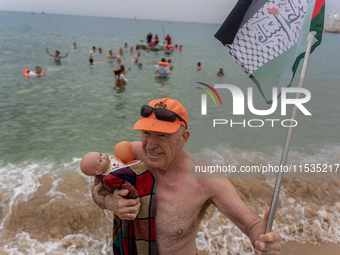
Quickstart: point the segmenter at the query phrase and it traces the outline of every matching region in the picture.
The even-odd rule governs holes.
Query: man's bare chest
[[[198,227],[200,220],[200,213],[206,200],[201,194],[197,194],[194,187],[193,189],[189,189],[189,187],[175,187],[170,189],[156,188],[156,206],[157,210],[156,217],[156,232],[159,237],[164,235],[173,239],[182,238],[193,233]]]

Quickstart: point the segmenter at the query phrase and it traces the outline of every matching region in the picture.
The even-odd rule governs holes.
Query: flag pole
[[[265,234],[271,230],[274,216],[277,202],[279,195],[281,183],[283,176],[283,171],[279,171],[276,181],[270,208],[268,219],[265,230]],[[306,50],[303,64],[301,72],[300,79],[298,86],[298,88],[302,88],[303,86],[305,76],[308,64],[308,61],[313,40],[317,32],[313,31],[308,34],[307,40],[307,46]],[[280,166],[285,166],[287,159],[291,140],[293,132],[294,125],[293,121],[291,121],[288,129],[284,146],[280,162]],[[292,111],[291,119],[295,121],[296,117],[297,110],[297,106],[295,104]],[[300,93],[297,93],[296,99],[300,99]]]
[[[165,39],[165,34],[164,27],[162,27],[163,31],[163,35]]]

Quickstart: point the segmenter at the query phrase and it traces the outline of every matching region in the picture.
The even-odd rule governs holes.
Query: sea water
[[[213,36],[220,24],[189,23],[57,15],[9,12],[0,14],[0,67],[0,247],[0,251],[10,254],[110,254],[111,213],[100,209],[91,201],[91,179],[82,175],[79,166],[80,158],[89,151],[99,151],[113,156],[114,145],[121,140],[135,141],[140,139],[140,132],[131,129],[139,116],[140,107],[153,99],[167,97],[176,99],[190,110],[190,86],[195,82],[215,77],[219,68],[223,68],[226,76],[218,78],[219,83],[226,83],[229,78],[246,78],[245,74],[235,63],[226,50]],[[307,74],[309,82],[305,86],[313,95],[307,107],[314,116],[302,122],[294,131],[288,162],[296,164],[313,163],[340,164],[339,115],[340,107],[337,102],[340,95],[339,80],[339,35],[325,34],[322,43],[311,56]],[[340,242],[340,192],[338,179],[304,179],[284,179],[273,228],[280,233],[284,241],[294,240],[303,243]],[[190,138],[185,150],[203,157],[208,163],[261,165],[267,163],[278,164],[286,133],[286,128],[277,128],[274,132],[249,128],[226,130],[227,136],[213,146],[190,147]],[[203,219],[196,241],[198,248],[213,254],[251,254],[252,249],[248,238],[232,223],[214,207],[210,207]],[[275,179],[231,179],[240,196],[258,215],[262,216],[271,199]],[[163,39],[165,34],[170,34],[174,43],[184,47],[184,51],[175,50],[169,57],[160,52],[141,51],[141,69],[130,62],[137,55],[128,51],[147,36],[149,31]],[[114,60],[103,58],[112,49],[116,54],[126,41],[128,45],[123,56],[128,83],[118,89],[114,88],[115,77],[112,70],[120,65]],[[155,67],[162,57],[171,58],[174,65],[173,73],[166,79],[157,78],[154,73]],[[22,69],[34,70],[38,64],[49,76],[24,78]],[[45,51],[46,45],[52,54],[56,49],[63,55],[70,52],[58,65]],[[88,55],[93,46],[103,48],[103,53],[94,52],[94,66],[88,65]],[[196,63],[201,61],[203,69],[196,72]],[[78,46],[77,50],[71,48],[75,41]]]

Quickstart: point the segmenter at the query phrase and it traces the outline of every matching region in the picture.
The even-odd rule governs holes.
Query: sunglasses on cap
[[[175,122],[177,117],[180,121],[181,121],[185,123],[185,127],[187,128],[187,124],[185,120],[176,113],[172,111],[165,108],[155,108],[148,105],[143,105],[141,108],[141,116],[144,117],[148,117],[150,116],[152,112],[154,112],[157,119],[160,120],[170,122]]]

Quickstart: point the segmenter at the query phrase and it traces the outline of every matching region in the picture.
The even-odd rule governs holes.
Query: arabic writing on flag
[[[291,80],[294,76],[300,61],[304,56],[307,44],[307,37],[310,31],[316,31],[317,33],[314,40],[311,52],[321,43],[324,19],[324,10],[325,0],[239,0],[230,14],[214,36],[224,44],[237,63],[244,71],[256,84],[268,103],[272,102],[272,87],[283,87],[290,86]]]

